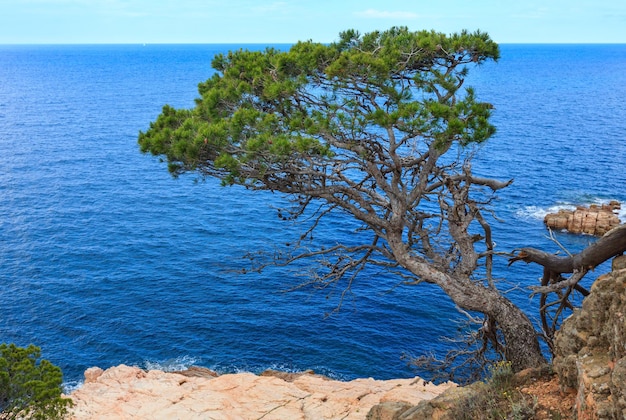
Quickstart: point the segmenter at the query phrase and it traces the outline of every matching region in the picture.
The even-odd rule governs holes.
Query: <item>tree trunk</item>
[[[517,372],[527,368],[536,368],[547,364],[539,345],[538,336],[533,325],[525,313],[497,290],[472,281],[465,277],[455,277],[436,268],[427,262],[410,256],[407,252],[402,252],[403,247],[396,247],[399,252],[395,254],[397,261],[414,274],[427,282],[436,284],[452,299],[455,304],[463,310],[485,314],[495,321],[503,336],[505,348],[504,353],[507,361],[511,362],[513,370]]]
[[[464,292],[459,294],[456,287],[452,289],[440,284],[442,288],[460,308],[465,310],[479,312],[489,316],[494,321],[504,337],[504,352],[506,360],[510,362],[515,373],[528,368],[536,368],[547,364],[546,360],[541,351],[536,330],[524,312],[498,291],[463,279],[456,282],[464,283]]]
[[[495,319],[503,334],[505,341],[505,358],[510,362],[515,373],[527,368],[535,368],[548,364],[541,351],[536,330],[524,312],[505,297],[498,293],[494,293],[492,298],[494,314],[488,314]]]

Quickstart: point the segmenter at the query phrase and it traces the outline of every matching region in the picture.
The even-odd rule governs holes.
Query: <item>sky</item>
[[[384,30],[394,26],[408,26],[411,30],[432,29],[448,34],[465,29],[487,31],[497,43],[626,43],[626,0],[620,0],[307,0],[0,0],[0,44],[83,43],[293,43],[299,40],[311,40],[324,43],[336,40],[340,31],[354,28],[362,33],[374,30]]]

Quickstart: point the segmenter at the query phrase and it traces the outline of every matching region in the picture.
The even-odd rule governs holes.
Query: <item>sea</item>
[[[294,288],[306,281],[306,267],[275,267],[259,273],[244,273],[247,252],[273,249],[298,237],[303,227],[280,219],[276,209],[287,202],[281,195],[221,186],[217,179],[199,180],[193,173],[173,179],[161,159],[140,153],[136,138],[159,114],[163,105],[193,108],[198,84],[212,75],[211,61],[215,54],[237,49],[264,49],[267,45],[0,45],[0,342],[40,346],[43,357],[62,368],[67,387],[80,384],[85,369],[94,366],[105,368],[120,364],[171,370],[201,365],[222,373],[271,369],[294,371],[309,369],[342,380],[364,377],[383,379],[429,375],[410,368],[404,355],[444,355],[466,318],[442,292],[430,285],[406,286],[396,277],[373,269],[364,271],[345,295],[342,287],[328,289]],[[499,251],[510,252],[525,245],[565,254],[544,228],[543,217],[549,212],[578,205],[617,200],[622,203],[621,219],[626,222],[626,45],[536,45],[503,44],[500,61],[473,68],[466,84],[473,86],[479,99],[492,102],[497,133],[478,150],[473,169],[479,174],[513,182],[494,202],[493,234]],[[536,321],[538,298],[530,299],[528,287],[539,284],[540,267],[518,263],[508,267],[504,258],[497,261],[495,274],[502,289]],[[319,239],[332,244],[356,236],[350,220],[335,220],[321,227]],[[578,252],[595,238],[557,232],[555,239],[569,252]],[[606,264],[587,277],[587,284],[607,269]]]

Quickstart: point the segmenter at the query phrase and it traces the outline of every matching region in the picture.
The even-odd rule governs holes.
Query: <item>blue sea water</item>
[[[279,369],[311,369],[342,379],[367,376],[383,379],[414,375],[400,358],[403,353],[443,355],[449,345],[438,338],[454,334],[456,311],[447,297],[431,286],[395,287],[398,280],[370,271],[357,281],[338,313],[333,313],[341,293],[304,289],[286,293],[286,289],[304,280],[298,273],[276,268],[260,274],[237,274],[245,265],[242,254],[294,239],[298,228],[280,221],[272,207],[281,205],[281,196],[220,187],[217,181],[195,183],[192,175],[173,180],[160,160],[139,153],[136,141],[139,130],[145,130],[166,103],[176,107],[193,107],[197,84],[211,76],[210,62],[215,53],[237,48],[263,48],[257,45],[3,45],[0,54],[0,342],[40,345],[44,357],[63,368],[67,383],[80,381],[85,368],[125,363],[144,367],[179,368],[195,364],[223,371]],[[626,45],[503,45],[501,61],[474,69],[470,79],[480,98],[494,103],[497,134],[483,147],[474,164],[477,173],[516,181],[501,194],[495,208],[502,221],[494,226],[494,237],[503,252],[527,245],[557,251],[556,246],[546,238],[542,218],[547,211],[565,206],[614,199],[626,201]],[[502,260],[496,270],[514,300],[534,316],[538,302],[529,300],[526,286],[538,284],[539,268],[518,264],[508,268]],[[323,228],[324,240],[339,240],[351,234],[350,228],[339,224]],[[575,252],[592,238],[561,234],[559,240]]]

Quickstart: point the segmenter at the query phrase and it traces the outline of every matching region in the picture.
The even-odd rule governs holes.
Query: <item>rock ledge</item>
[[[436,386],[418,378],[389,380],[359,379],[347,382],[331,380],[308,371],[298,375],[269,372],[259,375],[244,373],[219,375],[205,368],[194,368],[184,372],[170,373],[156,370],[147,371],[134,367],[122,365],[105,370],[92,367],[86,371],[84,385],[69,395],[75,403],[70,419],[84,419],[260,419],[365,419],[372,407],[383,402],[396,402],[414,405],[423,400],[432,399],[456,384],[447,383]]]

